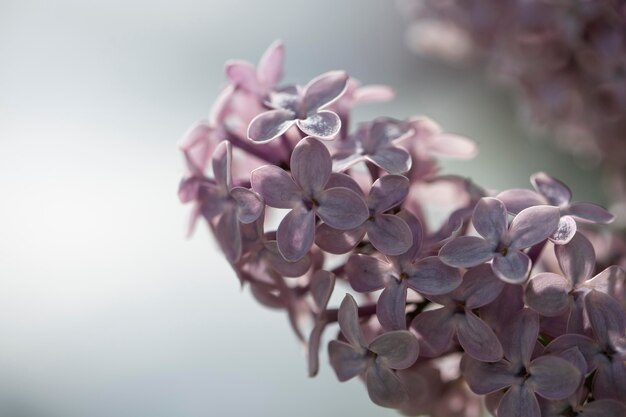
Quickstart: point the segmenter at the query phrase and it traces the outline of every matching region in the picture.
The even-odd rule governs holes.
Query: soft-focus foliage
[[[225,68],[230,84],[218,99],[209,119],[192,126],[181,142],[187,169],[179,188],[180,201],[192,204],[192,224],[202,217],[215,236],[243,286],[249,286],[254,297],[265,306],[284,310],[298,339],[307,347],[309,375],[319,372],[319,352],[325,329],[338,322],[340,332],[328,345],[329,362],[340,381],[361,377],[373,402],[412,415],[480,417],[484,406],[498,417],[585,416],[623,417],[626,413],[626,247],[619,237],[598,229],[586,230],[581,223],[611,223],[613,216],[596,204],[573,202],[569,187],[544,172],[531,176],[535,191],[520,188],[490,193],[463,177],[438,174],[437,156],[469,158],[477,152],[471,140],[445,132],[425,116],[399,120],[381,118],[350,128],[350,109],[357,103],[388,100],[393,94],[383,86],[362,87],[342,71],[330,71],[304,86],[279,86],[284,50],[278,41],[264,55],[258,69],[243,61],[230,61]],[[426,213],[433,210],[431,197],[444,188],[457,199],[448,206],[433,207],[448,219],[436,230]],[[332,293],[344,298],[339,308],[330,306]]]

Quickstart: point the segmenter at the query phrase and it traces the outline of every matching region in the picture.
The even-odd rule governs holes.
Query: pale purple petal
[[[528,367],[528,371],[531,375],[527,381],[535,392],[545,398],[553,400],[557,400],[564,399],[574,394],[578,388],[582,380],[582,376],[578,369],[572,364],[566,360],[559,357],[549,355],[540,357],[532,361]]]
[[[530,388],[525,385],[513,385],[503,396],[498,407],[498,416],[515,417],[541,417],[541,411],[536,397]]]
[[[626,280],[626,271],[617,265],[612,265],[607,268],[591,279],[585,282],[584,286],[610,295],[614,297],[618,296],[615,291],[618,291],[619,285],[624,283]]]
[[[557,228],[560,218],[560,213],[557,207],[543,205],[531,207],[523,210],[513,219],[509,231],[510,249],[523,249],[534,245],[548,238]]]
[[[370,161],[390,174],[401,174],[410,170],[412,165],[412,160],[410,154],[405,150],[398,147],[391,146],[385,148],[379,149],[373,154],[365,156]]]
[[[460,344],[467,354],[478,360],[488,362],[494,362],[502,359],[503,353],[502,347],[498,339],[492,329],[467,308],[465,314],[457,315],[457,337]]]
[[[317,213],[320,218],[331,227],[341,230],[348,230],[353,229],[363,224],[369,216],[369,212],[363,198],[353,191],[346,188],[337,187],[325,190],[318,197],[318,204]]]
[[[436,156],[460,159],[470,159],[477,155],[478,151],[478,148],[475,142],[465,137],[453,134],[445,133],[440,133],[435,136],[428,147],[429,152]]]
[[[280,208],[292,208],[295,203],[302,200],[302,195],[300,189],[289,174],[280,168],[272,165],[266,165],[252,171],[250,181],[254,191],[260,194],[266,204],[271,207]]]
[[[407,290],[407,286],[405,281],[399,282],[392,278],[388,283],[378,298],[376,313],[379,321],[385,330],[402,330],[406,329],[406,318],[405,313]]]
[[[570,348],[563,351],[557,353],[556,356],[566,360],[576,368],[579,372],[581,376],[586,375],[588,366],[584,356],[578,347],[575,346]]]
[[[448,293],[458,287],[461,282],[461,277],[459,272],[456,268],[446,265],[436,256],[431,256],[423,259],[416,263],[413,269],[405,271],[408,276],[406,279],[408,286],[416,291],[426,294],[438,295]]]
[[[593,361],[594,357],[599,353],[599,348],[596,342],[592,339],[586,336],[579,334],[564,334],[555,339],[546,346],[545,353],[550,354],[559,353],[575,347],[581,352],[587,362],[588,366],[587,372],[591,372],[595,367]]]
[[[260,143],[268,142],[285,133],[296,122],[295,115],[292,111],[281,109],[277,109],[261,113],[253,119],[248,127],[247,135],[249,139],[255,142]]]
[[[626,416],[626,405],[623,404],[615,400],[605,399],[601,400],[597,400],[590,402],[583,406],[582,410],[578,412],[577,417],[607,417],[611,416],[620,417]]]
[[[472,222],[477,232],[489,242],[495,245],[500,242],[507,228],[507,211],[503,202],[495,198],[486,197],[479,200],[475,207],[472,218]]]
[[[481,395],[489,394],[509,386],[513,383],[515,378],[506,361],[494,362],[487,362],[479,361],[466,354],[462,357],[460,366],[464,377],[470,388],[475,393]]]
[[[376,362],[373,366],[368,367],[366,374],[366,381],[369,397],[376,404],[385,407],[397,408],[409,398],[405,388],[395,373],[387,367]]]
[[[354,290],[360,292],[372,292],[384,288],[391,270],[391,265],[376,258],[371,256],[360,254],[351,255],[346,264],[346,274],[351,285]]]
[[[239,222],[236,214],[234,210],[227,210],[222,214],[217,223],[216,234],[218,241],[221,247],[229,261],[234,263],[241,257],[242,247]]]
[[[341,128],[341,121],[338,115],[331,111],[324,110],[309,115],[306,119],[301,119],[297,120],[297,124],[300,130],[306,134],[321,139],[328,140],[333,139],[337,135]]]
[[[402,264],[411,263],[420,253],[422,247],[423,235],[424,234],[422,225],[418,218],[406,210],[402,210],[396,215],[404,220],[412,231],[412,240],[413,242],[411,248],[407,252],[402,254],[397,257],[399,263]]]
[[[213,175],[218,185],[224,190],[229,190],[231,187],[232,179],[231,175],[232,145],[227,141],[222,141],[216,148],[212,157]]]
[[[334,254],[342,254],[350,252],[363,238],[366,232],[365,227],[358,227],[354,229],[345,231],[333,228],[323,222],[316,229],[315,243],[324,251]]]
[[[337,100],[346,90],[348,79],[348,75],[343,71],[330,71],[315,78],[308,83],[304,90],[303,105],[303,110],[306,115],[309,115]]]
[[[344,155],[335,155],[333,161],[333,168],[332,168],[334,172],[340,172],[345,171],[352,166],[364,160],[364,156],[354,153]]]
[[[449,307],[445,307],[437,309],[424,311],[418,314],[412,322],[410,327],[417,333],[420,346],[420,355],[426,357],[436,357],[445,351],[452,341],[455,329],[455,325],[452,319],[454,313],[454,309]]]
[[[608,224],[615,220],[615,216],[602,207],[592,203],[578,202],[576,203],[572,203],[566,210],[567,213],[580,221],[594,223]]]
[[[563,206],[568,204],[571,200],[572,195],[570,189],[565,184],[543,172],[539,172],[531,176],[531,182],[537,191],[547,198],[550,204],[556,206]]]
[[[592,289],[585,297],[584,302],[586,311],[594,334],[597,340],[601,342],[604,346],[611,345],[616,338],[623,337],[626,333],[626,312],[619,302],[612,297],[608,295]]]
[[[369,350],[380,356],[377,359],[381,364],[393,369],[405,369],[414,364],[418,356],[419,350],[419,345],[417,340],[413,334],[405,330],[396,330],[387,332],[375,338],[369,346]]]
[[[264,208],[263,202],[258,194],[248,189],[241,187],[233,187],[230,192],[231,197],[233,197],[237,203],[237,214],[239,221],[246,224],[251,223],[257,220],[261,214]]]
[[[274,90],[270,92],[265,104],[269,107],[276,109],[288,110],[293,114],[293,118],[295,121],[301,99],[301,92],[299,87],[294,85],[289,85]]]
[[[291,156],[290,164],[292,177],[308,196],[313,197],[323,189],[329,178],[331,173],[332,165],[330,154],[325,145],[315,138],[307,137],[300,141],[295,147]]]
[[[531,267],[531,261],[529,257],[522,252],[515,250],[509,250],[505,257],[498,253],[494,256],[492,267],[494,272],[499,278],[508,283],[515,284],[521,284],[527,280]]]
[[[313,276],[310,283],[311,293],[316,304],[319,310],[325,310],[333,291],[335,283],[335,279],[334,275],[327,271],[323,270],[317,270]]]
[[[296,261],[305,256],[313,244],[315,231],[315,213],[304,208],[298,207],[287,214],[280,223],[277,232],[277,241],[280,252],[287,261]]]
[[[528,207],[547,204],[547,200],[541,195],[528,189],[511,189],[502,192],[495,197],[500,200],[505,204],[506,208],[509,213],[517,214]]]
[[[563,272],[572,282],[574,286],[584,282],[591,277],[595,269],[595,261],[596,257],[594,249],[589,240],[581,233],[577,233],[566,245],[555,246],[555,253],[560,267]]]
[[[461,284],[452,294],[454,299],[464,302],[467,309],[475,309],[483,306],[495,300],[502,291],[505,284],[493,272],[492,267],[486,263],[470,269],[465,273]]]
[[[224,195],[224,190],[223,190],[214,184],[206,182],[199,186],[198,193],[200,199],[202,215],[208,220],[210,220],[222,213],[223,209],[227,204],[227,200]]]
[[[538,337],[539,331],[539,316],[534,311],[527,309],[523,309],[515,316],[510,320],[503,330],[507,335],[501,340],[505,355],[511,362],[517,365],[528,365]]]
[[[226,62],[225,69],[226,75],[232,85],[242,88],[246,91],[253,93],[259,93],[259,88],[256,70],[253,64],[249,62],[241,60],[231,60]]]
[[[397,216],[389,214],[381,214],[374,217],[374,219],[365,223],[369,240],[376,249],[385,254],[390,256],[403,254],[409,250],[413,242],[412,231],[403,219]]]
[[[453,239],[444,245],[439,252],[439,256],[442,261],[448,265],[456,267],[474,267],[493,258],[495,249],[495,245],[479,237],[471,236],[462,236]]]
[[[271,88],[278,84],[283,74],[284,48],[282,41],[278,40],[271,44],[260,59],[257,72],[259,81],[267,88]]]
[[[307,342],[308,366],[308,371],[309,377],[313,377],[317,375],[319,370],[319,348],[322,334],[326,326],[326,322],[323,321],[317,322],[311,331]],[[339,366],[340,372],[343,377],[347,377],[353,374],[353,370],[348,371],[344,370],[340,364],[336,364]],[[341,354],[334,353],[335,357],[341,357]],[[334,359],[341,363],[341,359]],[[355,374],[361,373],[359,371]]]
[[[570,304],[570,297],[569,293],[572,288],[571,282],[567,279],[557,274],[547,272],[537,274],[531,279],[526,287],[524,297],[525,303],[531,308],[542,315],[548,317],[554,317],[566,312]]]
[[[358,314],[358,307],[355,300],[350,294],[346,294],[340,306],[338,314],[338,322],[343,335],[349,343],[355,347],[360,347],[365,353],[366,345],[360,326]]]
[[[570,216],[562,216],[559,221],[556,231],[548,238],[557,245],[563,245],[569,242],[573,238],[577,231],[577,226],[575,220]]]
[[[612,399],[622,401],[626,398],[626,365],[623,360],[619,360],[618,358],[614,358],[611,362],[606,363],[598,367],[593,383],[592,391],[595,398],[602,399]]]
[[[347,188],[351,190],[360,195],[363,195],[363,191],[357,182],[353,178],[346,174],[342,173],[337,173],[333,172],[330,177],[326,184],[326,188],[334,188],[338,187]]]
[[[335,340],[331,340],[328,346],[328,352],[331,365],[339,381],[343,382],[349,380],[365,371],[367,367],[367,363],[365,360],[363,351],[349,344]]]
[[[312,262],[310,256],[305,256],[296,261],[288,261],[284,259],[280,252],[276,241],[265,242],[265,250],[263,255],[271,267],[284,277],[299,277],[305,274],[311,266]]]
[[[399,175],[385,175],[374,182],[372,186],[367,200],[367,204],[370,209],[377,213],[382,213],[400,204],[406,197],[409,191],[409,181],[406,177]]]
[[[353,100],[353,104],[361,104],[379,102],[384,102],[389,101],[393,99],[395,95],[394,89],[384,85],[367,85],[362,87],[357,88],[354,93]]]

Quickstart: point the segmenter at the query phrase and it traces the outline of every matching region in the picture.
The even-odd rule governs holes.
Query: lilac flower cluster
[[[477,57],[484,61],[490,72],[514,91],[523,105],[523,110],[536,127],[549,129],[564,150],[585,157],[601,161],[611,174],[616,189],[622,193],[620,199],[626,199],[626,157],[624,135],[626,128],[626,0],[590,0],[445,0],[402,0],[403,12],[411,22],[408,37],[409,45],[419,53],[437,56],[448,61],[464,61]]]
[[[244,61],[230,61],[225,68],[229,83],[206,120],[193,125],[180,143],[188,167],[178,190],[181,201],[193,205],[190,229],[203,217],[240,280],[264,306],[286,311],[295,334],[307,348],[309,375],[317,374],[323,332],[336,322],[340,332],[328,345],[329,361],[339,381],[362,378],[373,403],[412,415],[479,417],[485,406],[498,417],[595,416],[618,417],[626,415],[626,272],[619,265],[605,265],[616,257],[605,247],[597,258],[593,242],[603,242],[597,231],[584,231],[581,223],[610,223],[614,217],[597,204],[572,202],[569,187],[545,173],[532,176],[533,191],[518,188],[490,194],[464,177],[438,174],[436,156],[471,158],[477,150],[471,140],[444,132],[431,120],[420,116],[402,120],[379,118],[350,129],[350,109],[360,103],[386,101],[394,94],[385,86],[362,86],[342,71],[331,71],[302,86],[280,86],[284,47],[278,41],[268,49],[257,68]],[[333,293],[344,299],[338,308],[330,306]],[[431,212],[445,219],[436,226]],[[273,219],[279,221],[276,231],[268,228]]]

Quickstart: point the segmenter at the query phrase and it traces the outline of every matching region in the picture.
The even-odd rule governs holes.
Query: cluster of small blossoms
[[[610,223],[614,217],[599,205],[573,201],[569,187],[543,172],[531,177],[534,190],[516,189],[490,194],[464,177],[439,174],[436,157],[471,158],[477,149],[471,140],[444,132],[435,122],[421,116],[402,120],[379,118],[350,129],[350,110],[360,103],[390,100],[394,93],[385,86],[362,86],[343,71],[326,72],[304,86],[280,85],[284,50],[278,41],[267,50],[257,67],[245,61],[229,61],[225,67],[229,84],[218,98],[208,120],[193,125],[180,144],[188,168],[179,188],[180,200],[193,205],[190,232],[201,217],[212,231],[240,281],[262,305],[286,311],[295,334],[307,349],[309,375],[317,374],[323,332],[337,322],[340,330],[328,346],[329,361],[339,381],[361,378],[373,403],[412,415],[480,417],[485,406],[498,417],[626,416],[626,271],[617,265],[603,266],[612,254],[605,248],[604,262],[597,260],[592,241],[604,242],[606,238],[580,229],[580,223]],[[330,306],[333,292],[343,302]]]
[[[610,172],[622,199],[626,199],[626,63],[626,0],[620,0],[418,0],[402,0],[404,12],[412,22],[408,34],[408,42],[416,51],[449,60],[466,60],[471,57],[479,57],[485,61],[489,70],[516,92],[528,117],[536,126],[549,129],[564,149],[579,155],[602,161]]]

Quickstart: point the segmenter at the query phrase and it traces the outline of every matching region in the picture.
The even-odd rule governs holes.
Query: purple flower
[[[350,189],[342,187],[325,188],[331,174],[331,157],[326,147],[318,139],[307,137],[298,143],[291,156],[291,175],[277,166],[264,166],[253,171],[251,175],[252,188],[261,195],[269,207],[292,209],[281,222],[277,231],[278,248],[285,259],[289,261],[296,261],[304,256],[312,246],[315,235],[315,219],[316,215],[333,228],[341,230],[349,230],[361,225],[368,217],[368,210],[363,198]]]
[[[529,207],[548,204],[559,208],[561,215],[557,230],[549,237],[555,244],[566,244],[576,233],[577,229],[576,220],[589,223],[597,223],[608,224],[614,220],[615,216],[599,205],[585,202],[571,202],[572,194],[570,189],[562,182],[542,172],[531,175],[531,182],[537,193],[523,189],[511,189],[501,193],[496,197],[504,202],[509,212],[516,214]]]
[[[240,60],[231,60],[227,62],[225,68],[227,76],[232,85],[256,96],[263,99],[274,89],[282,77],[283,73],[284,49],[283,44],[279,39],[271,44],[265,52],[260,60],[257,69],[251,62]]]
[[[335,276],[330,272],[323,270],[317,270],[311,279],[310,283],[311,293],[316,308],[314,328],[311,331],[307,346],[308,354],[308,368],[309,376],[313,377],[318,373],[319,367],[319,349],[322,333],[328,323],[326,312],[327,306],[335,286]]]
[[[344,171],[358,162],[367,161],[372,163],[391,174],[399,174],[409,171],[411,167],[411,156],[404,148],[394,145],[394,141],[400,140],[404,137],[411,134],[411,129],[404,123],[388,118],[380,118],[372,122],[361,125],[355,134],[349,138],[348,145],[344,145],[334,157],[333,171]]]
[[[336,340],[332,340],[329,344],[329,356],[331,364],[339,380],[343,382],[359,375],[364,375],[370,399],[375,403],[384,407],[398,407],[408,398],[406,390],[394,370],[409,368],[417,360],[419,349],[418,342],[410,332],[403,330],[387,332],[375,338],[371,343],[367,344],[361,331],[359,322],[357,305],[353,298],[348,293],[342,302],[339,311],[339,325],[342,333],[348,343]]]
[[[470,388],[477,394],[484,395],[508,388],[500,401],[497,411],[498,416],[515,417],[542,417],[536,395],[553,400],[565,399],[576,392],[582,381],[582,375],[575,365],[560,357],[552,355],[544,355],[531,359],[536,345],[539,332],[539,316],[531,310],[525,309],[512,319],[506,336],[502,341],[505,359],[498,362],[481,362],[468,355],[464,355],[460,366]]]
[[[553,233],[559,223],[559,209],[549,206],[534,206],[521,211],[513,220],[507,229],[507,211],[504,204],[499,199],[486,197],[480,200],[475,207],[472,218],[472,222],[476,230],[482,237],[468,236],[457,237],[442,247],[438,255],[444,263],[456,267],[472,267],[493,259],[492,267],[496,275],[505,282],[520,284],[526,280],[531,267],[531,260],[522,250],[545,240]]]
[[[494,362],[500,360],[503,354],[501,345],[493,330],[472,311],[493,301],[501,292],[505,284],[494,275],[489,265],[480,265],[467,271],[460,286],[447,295],[433,296],[425,296],[429,299],[444,306],[442,308],[425,311],[417,315],[411,324],[411,328],[418,333],[422,356],[431,357],[436,357],[442,354],[450,345],[455,335],[466,353],[480,361]]]
[[[248,130],[248,139],[260,143],[268,142],[285,133],[291,127],[296,124],[301,131],[308,135],[323,139],[334,139],[341,127],[341,121],[337,114],[331,111],[323,109],[337,100],[345,91],[348,79],[347,74],[343,71],[331,71],[314,78],[302,89],[295,87],[288,87],[270,94],[270,100],[269,105],[275,109],[258,114],[250,123]]]
[[[404,213],[405,219],[413,231],[413,244],[410,250],[398,256],[387,256],[387,261],[371,256],[359,254],[351,255],[346,265],[346,273],[352,288],[359,292],[370,292],[383,289],[378,299],[377,308],[377,315],[382,327],[389,330],[406,329],[405,307],[408,288],[427,295],[440,295],[450,292],[460,285],[461,281],[459,271],[444,264],[435,256],[429,256],[422,259],[418,259],[421,246],[422,227],[419,221],[408,213]]]
[[[343,231],[334,229],[327,224],[323,224],[318,227],[316,233],[316,243],[322,249],[335,254],[347,253],[367,235],[372,245],[381,252],[387,255],[399,255],[406,252],[411,246],[413,242],[412,231],[405,221],[397,215],[384,213],[399,205],[405,198],[409,189],[409,182],[407,178],[399,175],[385,175],[374,183],[366,200],[369,211],[369,217],[363,224],[353,230]],[[360,189],[354,181],[346,179],[345,182],[352,181],[353,185],[349,187],[359,193]],[[334,174],[340,178],[351,178],[342,174]]]

